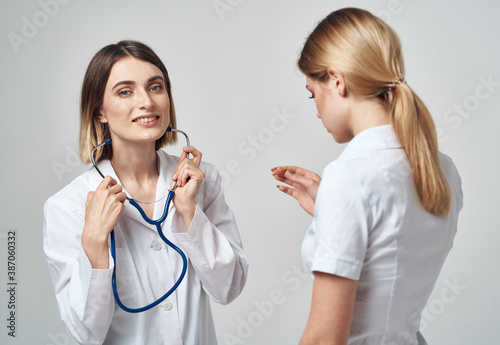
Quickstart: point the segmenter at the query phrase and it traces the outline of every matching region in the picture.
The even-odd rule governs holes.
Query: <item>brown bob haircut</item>
[[[161,70],[166,84],[166,89],[170,102],[170,126],[176,129],[176,120],[174,104],[171,91],[171,85],[167,70],[163,63],[150,47],[140,42],[129,40],[124,40],[117,43],[106,46],[96,53],[89,64],[83,82],[81,94],[80,109],[80,135],[79,144],[81,161],[86,164],[91,162],[90,156],[93,149],[110,137],[108,125],[100,122],[100,111],[103,101],[105,87],[109,77],[110,72],[114,64],[123,57],[133,57],[151,63]],[[157,150],[168,144],[176,144],[178,135],[174,132],[165,132],[163,136],[156,141],[155,149]],[[111,159],[113,153],[111,145],[105,145],[96,150],[95,159],[96,163],[104,159]]]

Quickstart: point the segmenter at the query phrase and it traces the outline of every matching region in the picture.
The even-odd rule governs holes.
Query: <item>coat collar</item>
[[[177,165],[178,159],[172,157],[163,150],[157,150],[157,158],[159,170],[159,177],[157,183],[156,190],[154,214],[153,219],[157,219],[161,217],[163,213],[170,185],[171,177]],[[97,164],[104,176],[110,176],[117,181],[118,185],[123,185],[116,174],[109,159],[106,159],[101,161]],[[127,201],[125,203],[126,207],[123,215],[139,220],[139,221],[144,222],[138,210]],[[102,180],[102,178],[94,168],[92,168],[91,179],[91,184],[95,190]],[[124,189],[123,190],[130,199],[134,197]],[[173,208],[172,202],[171,204],[170,208]]]

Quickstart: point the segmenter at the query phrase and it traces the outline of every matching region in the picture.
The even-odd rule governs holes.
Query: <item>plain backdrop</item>
[[[427,104],[439,129],[440,149],[454,159],[463,179],[464,202],[457,237],[424,313],[421,328],[430,345],[498,344],[500,329],[499,214],[500,138],[500,90],[499,3],[490,1],[371,0],[359,1],[251,0],[75,1],[37,0],[11,1],[0,1],[0,58],[1,142],[0,310],[0,344],[74,345],[59,315],[42,248],[43,205],[46,199],[88,168],[78,162],[79,94],[84,73],[92,56],[103,46],[124,39],[140,40],[151,46],[163,60],[171,76],[179,127],[189,134],[192,144],[204,153],[204,159],[216,165],[225,179],[227,202],[234,211],[250,265],[248,281],[242,295],[228,306],[212,304],[219,344],[297,344],[309,314],[312,280],[303,270],[299,247],[311,219],[291,198],[279,192],[269,170],[276,165],[297,165],[319,172],[345,148],[335,143],[317,118],[313,100],[309,100],[304,77],[298,72],[295,64],[303,42],[319,20],[334,10],[348,6],[362,7],[380,16],[398,32],[403,43],[407,81]],[[7,232],[16,230],[16,338],[8,336]],[[179,154],[181,146],[167,148],[168,153]]]

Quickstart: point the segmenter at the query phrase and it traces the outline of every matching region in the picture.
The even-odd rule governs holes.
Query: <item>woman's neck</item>
[[[146,191],[151,189],[151,186],[155,186],[159,175],[156,153],[154,146],[156,144],[153,142],[142,145],[130,145],[118,144],[113,146],[113,154],[111,161],[113,168],[123,186],[130,192],[138,188],[142,189]]]
[[[356,102],[352,108],[352,112],[353,116],[352,121],[353,131],[354,136],[366,129],[383,125],[391,124],[390,116],[384,104],[375,99],[370,99]]]

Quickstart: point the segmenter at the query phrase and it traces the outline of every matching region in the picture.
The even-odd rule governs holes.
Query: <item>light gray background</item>
[[[310,219],[293,201],[277,191],[269,169],[282,164],[299,165],[321,173],[324,166],[338,156],[344,146],[336,144],[317,119],[314,104],[304,87],[305,79],[294,66],[303,41],[316,23],[331,11],[348,5],[366,8],[389,22],[402,38],[407,70],[406,79],[430,108],[439,129],[441,150],[453,158],[462,176],[465,202],[455,243],[424,314],[422,329],[430,344],[498,344],[500,333],[499,222],[499,149],[500,64],[498,2],[480,1],[381,0],[371,1],[306,1],[222,0],[106,1],[4,0],[0,2],[1,134],[2,184],[0,242],[0,344],[73,344],[60,320],[42,249],[43,201],[88,168],[77,161],[79,91],[85,70],[94,53],[105,45],[126,38],[144,41],[158,53],[170,72],[180,128],[188,133],[193,143],[226,177],[226,198],[235,213],[250,265],[248,281],[242,295],[229,306],[212,305],[220,344],[297,344],[308,316],[312,282],[303,272],[299,248]],[[18,231],[17,277],[17,338],[7,337],[6,233],[10,228]],[[252,148],[251,137],[257,138],[259,149]],[[12,44],[14,35],[24,43]],[[179,147],[166,149],[178,155]]]

